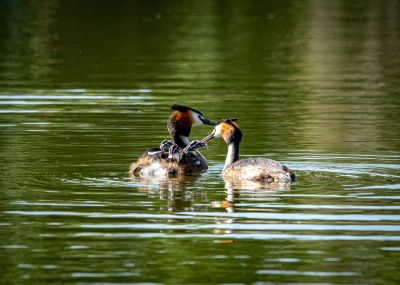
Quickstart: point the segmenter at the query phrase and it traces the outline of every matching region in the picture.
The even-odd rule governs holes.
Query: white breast
[[[145,177],[147,176],[164,177],[168,175],[168,171],[164,168],[162,166],[159,162],[154,162],[147,166],[143,167],[140,171],[140,176]]]

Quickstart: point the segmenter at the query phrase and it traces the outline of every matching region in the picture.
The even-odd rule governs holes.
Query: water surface
[[[399,284],[400,248],[400,56],[400,9],[398,1],[288,1],[280,2],[250,1],[118,1],[112,4],[105,1],[0,1],[0,171],[1,175],[0,224],[0,281],[5,284],[130,284],[134,283],[341,284]],[[296,172],[298,179],[291,187],[271,187],[251,184],[231,185],[220,177],[227,146],[215,139],[203,153],[211,166],[208,172],[198,175],[165,180],[130,179],[127,174],[128,164],[147,148],[167,138],[166,121],[173,103],[185,104],[200,110],[210,119],[237,117],[244,135],[241,147],[241,157],[262,156],[282,161]],[[192,129],[191,138],[202,138],[212,130],[207,125]]]

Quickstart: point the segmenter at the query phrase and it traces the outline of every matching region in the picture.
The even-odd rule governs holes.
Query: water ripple
[[[84,232],[74,234],[70,237],[79,238],[100,238],[109,239],[120,238],[124,239],[135,238],[143,238],[148,239],[159,238],[182,239],[189,239],[193,238],[200,239],[224,239],[222,240],[231,239],[254,240],[286,240],[290,239],[304,241],[396,241],[396,242],[400,241],[400,236],[392,236],[376,235],[378,236],[366,235],[314,235],[278,234],[256,234],[252,233],[248,234],[243,234],[239,233],[237,234],[232,233],[216,234],[195,234],[151,233],[108,233]],[[56,238],[56,236],[51,234],[43,234],[42,237],[52,238]]]
[[[2,213],[15,215],[38,216],[79,216],[93,218],[109,218],[113,219],[118,218],[141,219],[146,218],[158,218],[163,219],[168,218],[173,219],[204,218],[243,218],[250,219],[273,220],[285,220],[302,221],[306,220],[319,221],[400,221],[400,215],[379,215],[345,214],[295,214],[281,213],[277,214],[273,213],[259,213],[255,212],[251,213],[242,213],[238,212],[234,213],[223,213],[201,212],[183,212],[172,215],[170,214],[157,214],[135,213],[112,214],[108,214],[100,212],[93,212],[59,211],[5,211]]]

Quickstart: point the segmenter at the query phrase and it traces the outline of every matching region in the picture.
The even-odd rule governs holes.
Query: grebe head
[[[215,126],[216,124],[213,122],[204,117],[204,116],[201,112],[190,107],[176,104],[175,104],[171,106],[171,110],[175,110],[171,117],[174,116],[174,117],[177,122],[181,122],[183,124],[193,125],[197,125],[202,124]]]
[[[231,119],[223,119],[218,122],[214,129],[212,133],[203,139],[202,142],[205,143],[214,138],[221,137],[222,137],[227,144],[228,145],[232,143],[236,143],[239,144],[242,138],[242,133],[239,127],[235,122],[238,120],[234,118],[229,118]]]
[[[204,115],[199,111],[189,107],[175,104],[170,107],[174,112],[170,117],[168,121],[168,130],[175,143],[179,145],[182,149],[183,148],[190,143],[188,137],[190,133],[192,125],[197,125],[202,124],[215,126],[216,124],[204,117]]]

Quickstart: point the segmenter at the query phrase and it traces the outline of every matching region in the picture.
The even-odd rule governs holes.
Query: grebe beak
[[[212,132],[212,133],[204,138],[203,138],[201,142],[205,144],[212,139],[216,138],[215,137],[214,134],[216,132]]]
[[[200,119],[201,120],[203,124],[207,125],[216,126],[216,123],[207,119],[207,118],[201,116]]]

